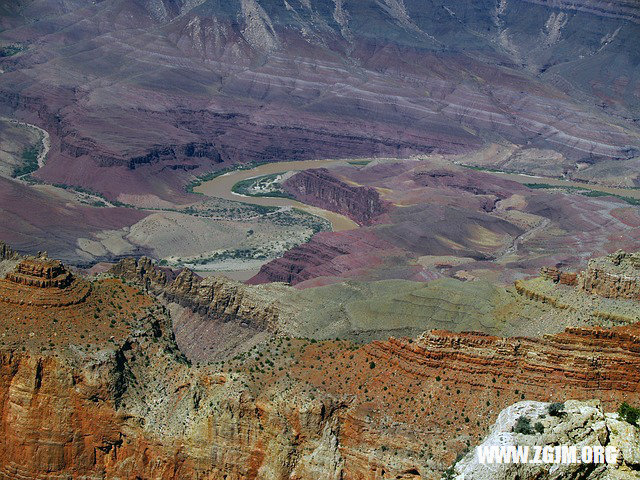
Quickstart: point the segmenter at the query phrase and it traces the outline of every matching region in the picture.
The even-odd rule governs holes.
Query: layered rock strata
[[[457,377],[467,378],[470,384],[483,385],[487,378],[511,379],[512,383],[522,386],[523,390],[532,389],[542,390],[550,383],[561,386],[566,391],[592,392],[593,395],[605,396],[610,392],[640,394],[640,338],[638,327],[625,329],[571,328],[560,334],[537,339],[529,338],[504,338],[476,333],[459,334],[443,331],[427,332],[413,342],[391,338],[388,342],[374,342],[365,348],[373,356],[385,362],[392,358],[397,367],[414,375],[444,369]]]
[[[617,252],[606,257],[590,260],[589,264],[581,279],[581,287],[587,292],[611,298],[619,298],[640,299],[640,254],[634,254],[622,252]]]
[[[0,280],[0,301],[22,305],[26,304],[30,305],[53,306],[57,307],[75,305],[85,301],[91,290],[91,284],[84,280],[73,276],[59,261],[42,258],[26,258],[18,263],[15,269],[7,274],[5,279]]]
[[[53,260],[43,259],[27,259],[20,262],[15,271],[8,273],[6,279],[14,283],[41,288],[64,288],[70,285],[73,280],[73,275],[65,269],[61,262]]]
[[[482,437],[501,409],[521,399],[551,401],[597,398],[609,409],[624,400],[637,405],[640,399],[640,335],[637,325],[618,328],[571,328],[562,333],[541,338],[505,338],[475,333],[427,332],[415,339],[392,339],[359,346],[347,341],[310,341],[279,336],[227,362],[201,367],[190,365],[176,345],[167,311],[156,304],[120,323],[121,335],[109,337],[109,314],[90,328],[105,331],[101,341],[89,344],[84,338],[46,348],[48,335],[35,347],[1,346],[0,355],[0,437],[0,479],[106,478],[201,479],[211,480],[332,479],[438,479],[459,452]],[[253,287],[216,285],[217,280],[203,280],[186,271],[164,284],[160,294],[224,315],[235,310],[257,313],[266,303],[248,291]],[[161,285],[163,277],[152,264],[127,260],[130,270],[120,265],[120,272],[152,285],[151,276]],[[114,285],[107,298],[125,290],[120,281],[104,279]],[[22,315],[15,311],[5,320],[22,326]],[[145,294],[117,298],[121,306]],[[57,321],[64,313],[62,308],[50,322]],[[257,307],[248,309],[249,300]]]
[[[542,277],[549,279],[555,283],[564,285],[573,286],[577,286],[578,282],[578,273],[571,273],[563,272],[556,267],[543,267],[540,272]]]
[[[374,222],[375,218],[386,212],[388,205],[380,197],[379,193],[374,188],[350,185],[332,175],[328,170],[323,168],[303,171],[292,176],[282,184],[284,190],[302,202],[340,213],[354,220],[362,225],[369,225]]]

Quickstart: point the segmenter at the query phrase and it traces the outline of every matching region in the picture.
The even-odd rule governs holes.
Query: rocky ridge
[[[168,310],[112,279],[96,280],[88,303],[107,284],[126,296],[109,294],[115,312],[135,298],[146,305],[143,315],[125,316],[108,327],[112,314],[96,319],[92,329],[115,333],[92,343],[82,338],[49,346],[5,344],[0,348],[0,407],[5,414],[0,423],[0,435],[8,441],[0,443],[0,479],[82,476],[89,478],[140,478],[229,480],[291,478],[300,480],[335,479],[433,479],[446,470],[460,451],[483,437],[499,410],[519,400],[560,401],[598,397],[608,409],[623,400],[640,403],[639,337],[637,324],[612,328],[571,328],[562,333],[541,338],[505,338],[475,333],[428,332],[415,339],[403,338],[358,345],[348,341],[311,341],[278,335],[225,362],[201,366],[191,365],[177,346]],[[188,305],[226,316],[225,295],[242,314],[253,294],[198,278],[185,271],[176,277],[144,260],[129,260],[119,266],[121,274],[145,282],[161,296],[171,292]],[[47,319],[54,327],[74,311],[61,308],[48,318],[43,307],[33,306],[35,318]],[[23,315],[9,310],[6,321],[21,325]],[[47,331],[36,329],[32,341],[52,339]]]
[[[616,447],[617,453],[617,462],[608,464],[563,464],[559,462],[545,465],[523,464],[481,464],[474,448],[463,458],[455,464],[450,478],[457,480],[531,480],[541,478],[552,480],[575,478],[590,480],[612,479],[631,480],[638,478],[640,465],[640,433],[636,427],[621,419],[617,413],[606,413],[599,401],[581,401],[569,400],[562,404],[559,414],[549,415],[551,404],[539,402],[519,402],[504,409],[498,416],[488,435],[478,447],[500,445],[530,446],[532,459],[534,446],[561,445],[577,447],[579,459],[582,446]],[[540,423],[540,432],[517,433],[513,430],[520,417],[526,417],[532,425]]]
[[[387,209],[387,205],[380,197],[379,193],[373,188],[350,185],[332,175],[327,169],[313,169],[300,172],[287,179],[282,185],[284,190],[302,202],[340,213],[345,215],[362,225],[371,225],[377,217],[383,214]]]
[[[169,269],[162,269],[145,256],[137,260],[133,258],[123,259],[111,269],[110,273],[144,286],[151,293],[161,295],[168,301],[190,309],[195,313],[227,323],[231,321],[252,326],[264,330],[269,329],[274,330],[278,323],[278,312],[272,304],[277,292],[282,289],[277,285],[258,288],[248,287],[239,282],[221,277],[200,277],[187,268],[177,273]]]

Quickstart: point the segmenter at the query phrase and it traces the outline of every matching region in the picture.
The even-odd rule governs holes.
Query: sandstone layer
[[[92,281],[92,292],[82,304],[72,307],[26,305],[18,309],[0,301],[4,321],[0,359],[0,437],[0,479],[57,478],[71,476],[90,478],[216,479],[329,479],[362,480],[439,478],[468,447],[481,441],[502,409],[520,400],[545,401],[600,399],[607,410],[614,408],[622,401],[640,403],[640,337],[637,323],[628,322],[614,328],[580,327],[540,338],[504,337],[477,333],[427,332],[417,338],[399,338],[359,344],[343,340],[320,341],[295,338],[276,331],[233,358],[203,366],[193,365],[178,348],[169,310],[136,288],[108,277]],[[161,270],[144,260],[122,262],[119,273],[147,286],[147,291],[175,305],[180,299],[185,306],[235,323],[235,315],[264,328],[274,327],[249,306],[267,286],[223,285],[219,279],[203,280],[190,273]],[[587,296],[578,287],[543,282]],[[637,304],[637,300],[602,297],[604,301]],[[272,318],[278,329],[287,325],[280,316]],[[291,287],[272,285],[290,292]]]

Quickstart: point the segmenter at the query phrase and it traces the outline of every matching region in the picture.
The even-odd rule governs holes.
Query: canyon
[[[537,338],[511,337],[433,330],[417,336],[358,343],[348,340],[316,340],[292,335],[295,327],[275,308],[265,308],[265,291],[293,289],[285,285],[253,286],[198,279],[186,270],[179,274],[153,265],[149,260],[123,260],[113,273],[89,280],[92,287],[81,308],[54,304],[32,304],[18,311],[11,302],[0,300],[3,322],[0,386],[1,411],[0,478],[52,478],[69,475],[97,478],[288,478],[310,479],[323,478],[438,478],[468,446],[481,442],[502,409],[520,401],[560,402],[598,398],[606,409],[615,408],[621,401],[640,402],[638,353],[640,344],[636,322],[626,321],[612,327],[582,326]],[[212,363],[190,360],[178,345],[171,304],[175,302],[214,321],[247,323],[270,334]],[[3,245],[6,259],[15,269],[45,278],[52,261],[45,258],[22,259]],[[602,276],[618,267],[629,255],[621,253],[591,263],[591,272],[578,277]],[[16,288],[45,290],[61,296],[70,286],[17,282]],[[632,301],[623,290],[602,300],[620,309]],[[539,277],[549,284],[589,298],[579,285],[556,284],[551,278]],[[65,325],[88,326],[84,336]],[[543,299],[537,300],[543,308],[555,308]],[[111,302],[96,302],[105,295]],[[24,330],[34,333],[23,340]]]
[[[637,1],[567,0],[143,0],[18,0],[0,3],[0,480],[188,480],[400,480],[631,479],[640,476],[640,438],[635,413],[640,406],[640,82],[640,6]],[[609,466],[482,466],[473,455],[474,445],[489,445],[498,439],[533,445],[574,441],[621,447],[620,461]],[[522,415],[535,428],[519,429]]]
[[[141,4],[108,0],[91,4],[72,0],[60,3],[38,0],[2,5],[0,45],[8,53],[0,58],[0,114],[48,134],[46,158],[31,175],[31,186],[5,179],[3,203],[11,208],[0,216],[6,241],[33,254],[42,249],[78,266],[143,254],[166,258],[160,245],[129,242],[127,230],[160,209],[183,209],[200,203],[185,187],[197,179],[239,165],[290,160],[454,155],[467,165],[630,188],[638,187],[638,60],[631,46],[638,34],[638,7],[632,2],[481,1],[468,6],[457,2],[381,1],[312,1],[236,0],[224,5],[215,0],[150,0]],[[366,224],[379,208],[375,201],[363,218],[362,207],[348,202],[337,209]],[[70,190],[91,199],[82,207],[65,203]],[[14,205],[26,205],[47,215],[25,219]],[[37,249],[26,237],[39,229],[56,230],[56,236],[39,235]],[[61,208],[71,217],[80,214],[91,220],[85,225],[70,225]],[[128,206],[127,211],[105,213],[100,205]],[[64,186],[66,192],[44,188],[40,184]],[[491,155],[483,153],[489,145],[498,145]],[[101,220],[117,213],[118,222]],[[192,256],[212,254],[204,248]],[[306,202],[323,190],[312,190]],[[589,257],[609,252],[591,251]]]

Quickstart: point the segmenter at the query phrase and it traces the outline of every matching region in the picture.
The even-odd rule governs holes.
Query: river
[[[329,221],[334,231],[352,230],[358,227],[357,223],[343,215],[296,201],[291,199],[275,197],[255,197],[238,194],[232,191],[233,186],[240,181],[266,175],[341,165],[348,165],[348,160],[308,160],[304,161],[297,161],[281,162],[264,164],[248,170],[236,170],[225,174],[203,183],[193,190],[208,196],[257,205],[281,207],[293,207],[321,217]],[[487,173],[524,184],[531,183],[541,183],[561,187],[577,187],[636,199],[640,199],[640,189],[628,189],[589,184],[567,180],[554,178],[540,177],[523,174],[487,171]]]
[[[603,186],[562,179],[536,176],[504,172],[488,171],[482,170],[483,172],[498,176],[498,177],[514,181],[523,184],[545,184],[560,187],[573,187],[582,189],[602,192],[614,195],[627,197],[636,199],[640,199],[640,189],[632,188],[623,188]]]
[[[248,170],[235,170],[203,183],[193,190],[208,196],[257,205],[279,207],[290,207],[299,209],[328,220],[331,224],[333,231],[339,231],[352,230],[359,227],[357,223],[345,216],[331,211],[308,205],[291,199],[276,197],[257,197],[241,195],[233,192],[232,187],[240,181],[260,176],[332,166],[348,164],[345,160],[310,160],[306,161],[293,161],[264,164]]]
[[[50,149],[50,140],[49,133],[45,130],[35,125],[10,118],[0,117],[0,120],[15,124],[20,125],[37,130],[41,135],[41,139],[42,147],[40,150],[37,158],[38,168],[42,168],[44,166],[46,158]]]

